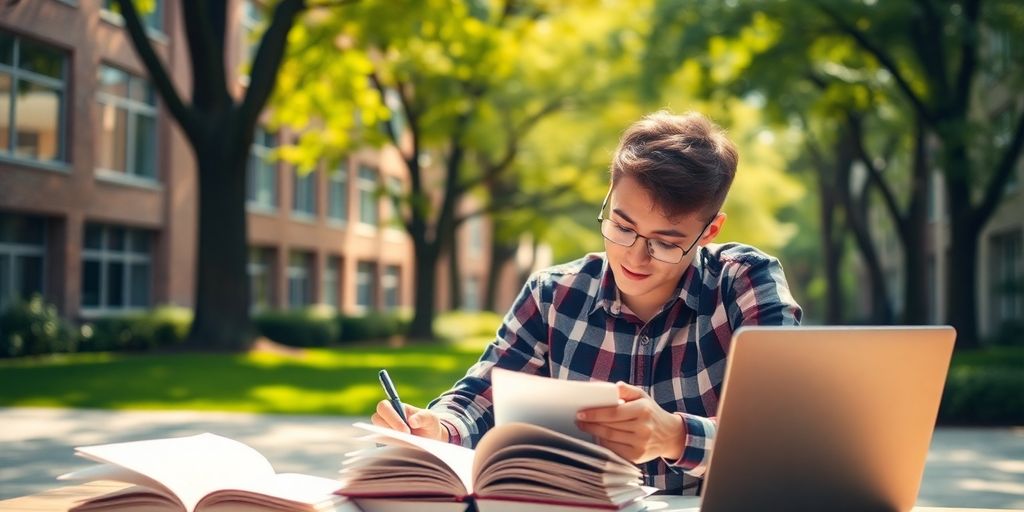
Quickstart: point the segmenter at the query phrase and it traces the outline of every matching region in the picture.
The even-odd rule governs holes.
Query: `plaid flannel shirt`
[[[682,416],[687,443],[679,460],[656,459],[639,465],[644,474],[644,484],[677,494],[697,494],[716,435],[716,415],[733,331],[744,325],[797,325],[803,313],[791,295],[779,261],[747,245],[729,243],[703,246],[681,279],[675,294],[646,325],[622,302],[604,253],[589,254],[578,260],[537,272],[529,279],[498,330],[497,336],[463,378],[429,405],[449,431],[451,442],[473,447],[494,423],[490,379],[491,368],[496,367],[570,380],[622,381],[644,389],[663,409]]]

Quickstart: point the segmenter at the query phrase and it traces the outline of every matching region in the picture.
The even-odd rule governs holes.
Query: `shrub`
[[[469,338],[494,337],[503,320],[502,315],[489,311],[472,312],[460,311],[454,311],[439,315],[435,324],[435,329],[438,336],[449,340],[456,341]]]
[[[134,313],[97,318],[85,324],[82,329],[83,335],[79,350],[88,351],[147,350],[170,347],[180,344],[185,340],[192,321],[192,311],[187,308],[171,306],[163,306],[141,313]]]
[[[1007,320],[1002,323],[996,332],[989,341],[989,344],[1000,346],[1024,346],[1024,320]]]
[[[333,309],[327,306],[318,305],[299,310],[277,311],[270,311],[259,314],[253,319],[258,333],[278,343],[292,346],[305,347],[321,347],[338,341],[342,332],[340,324],[335,319]]]
[[[355,341],[384,339],[397,335],[405,335],[408,331],[410,319],[407,314],[399,313],[371,313],[361,316],[351,316],[339,315],[337,321],[340,327],[343,341]]]
[[[33,296],[29,300],[15,302],[0,314],[0,357],[11,357],[59,352],[73,352],[77,349],[78,336],[73,326],[60,317],[54,305],[45,303],[41,297]]]
[[[950,370],[939,411],[939,420],[944,423],[967,424],[985,424],[1018,425],[1024,423],[1024,372],[1020,367],[1006,366],[963,366],[959,367],[955,366]]]

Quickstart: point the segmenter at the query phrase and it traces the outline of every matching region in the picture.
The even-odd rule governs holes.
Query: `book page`
[[[254,502],[282,509],[316,509],[320,505],[345,499],[332,493],[342,487],[338,480],[302,474],[283,473],[270,475],[260,479],[239,483],[228,488],[220,489],[209,494],[201,500],[199,507],[202,511],[215,504],[234,502]]]
[[[137,473],[160,483],[177,497],[186,511],[192,512],[199,501],[207,494],[236,482],[255,481],[274,474],[272,466],[259,452],[239,442],[210,433],[185,437],[110,444],[76,448],[76,454],[97,462],[112,464]]]
[[[356,422],[354,426],[361,429],[416,447],[433,455],[453,471],[468,493],[473,493],[473,478],[472,474],[474,451],[465,447],[412,435],[390,429],[360,422]]]
[[[495,416],[495,426],[518,422],[538,425],[586,441],[592,441],[593,437],[577,428],[575,424],[576,413],[582,409],[617,405],[619,400],[617,387],[614,383],[598,381],[576,381],[543,377],[496,368],[491,373],[493,403]]]

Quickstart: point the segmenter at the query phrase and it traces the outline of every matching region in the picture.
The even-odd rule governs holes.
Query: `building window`
[[[397,177],[389,175],[386,179],[386,183],[388,194],[385,210],[387,212],[385,220],[389,228],[403,230],[404,222],[401,209],[396,206],[396,202],[401,205],[404,191],[402,181]]]
[[[151,303],[151,234],[146,231],[115,226],[89,223],[85,228],[82,277],[82,309],[99,311],[147,308]]]
[[[150,2],[146,2],[144,6],[137,1],[135,5],[144,26],[151,30],[158,32],[162,32],[163,28],[163,0],[151,0]],[[117,18],[121,18],[120,7],[114,0],[103,0],[102,10],[109,15],[112,14]]]
[[[356,284],[356,305],[359,310],[364,311],[373,311],[376,307],[376,263],[362,261],[357,263]]]
[[[329,205],[328,210],[328,215],[330,219],[343,222],[348,219],[348,168],[343,165],[330,174],[328,182],[328,201]]]
[[[99,68],[99,91],[97,95],[100,111],[96,133],[99,138],[97,167],[102,170],[112,171],[156,180],[156,100],[153,88],[145,79],[103,64]]]
[[[384,304],[385,309],[389,310],[395,310],[401,306],[401,267],[393,264],[385,267],[384,273],[382,277],[382,285]]]
[[[359,166],[357,186],[359,195],[359,221],[363,224],[375,227],[379,225],[379,213],[377,191],[377,170],[366,166]]]
[[[308,305],[312,303],[312,296],[310,264],[312,260],[312,254],[307,252],[295,251],[290,254],[287,272],[288,294],[288,305],[292,308],[300,308]]]
[[[66,162],[65,140],[66,54],[60,50],[0,31],[0,155],[21,159],[47,163]]]
[[[293,190],[293,215],[300,217],[314,217],[316,213],[316,172],[300,173],[297,169],[294,173]]]
[[[246,49],[247,63],[250,67],[254,60],[256,52],[258,48],[258,42],[255,35],[263,23],[264,17],[259,5],[251,0],[244,0],[242,3],[242,14],[240,24],[241,47]]]
[[[339,295],[340,287],[339,279],[341,264],[341,258],[337,256],[329,256],[326,258],[322,281],[323,293],[323,302],[336,308],[340,305]]]
[[[46,244],[45,239],[46,224],[44,219],[37,217],[13,215],[0,213],[0,313],[17,299],[27,299],[34,294],[43,294]]]
[[[273,276],[273,250],[269,248],[250,248],[248,265],[247,269],[250,281],[250,308],[255,311],[270,309],[274,303],[273,298],[274,283]]]
[[[266,132],[262,127],[257,127],[250,151],[247,172],[247,203],[250,209],[271,211],[276,210],[278,202],[277,195],[277,168],[275,163],[271,161],[271,153],[278,144],[278,139],[276,134]]]
[[[992,316],[993,326],[997,329],[1010,321],[1024,319],[1024,240],[1021,230],[992,236],[990,244],[990,272],[989,279],[992,303],[990,309]]]
[[[467,311],[479,311],[481,307],[480,300],[480,280],[475,276],[467,276],[463,281],[463,301],[462,308]]]
[[[470,218],[466,221],[467,227],[468,242],[469,254],[473,257],[482,257],[484,248],[484,221],[482,215],[477,215]]]

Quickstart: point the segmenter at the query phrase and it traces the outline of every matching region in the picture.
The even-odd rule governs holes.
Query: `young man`
[[[738,158],[736,148],[717,126],[700,114],[672,115],[661,111],[636,122],[624,134],[611,164],[611,186],[598,217],[606,251],[535,273],[528,281],[490,345],[464,378],[424,409],[404,406],[413,434],[473,447],[494,423],[489,374],[497,367],[564,379],[618,382],[621,402],[618,406],[580,411],[578,424],[602,445],[638,464],[645,474],[645,484],[678,494],[696,494],[707,463],[716,431],[716,415],[732,333],[742,325],[794,325],[800,322],[801,309],[791,296],[779,261],[751,247],[735,243],[711,244],[727,219],[721,208],[734,177]],[[379,403],[373,423],[408,432],[408,428],[387,401]]]

